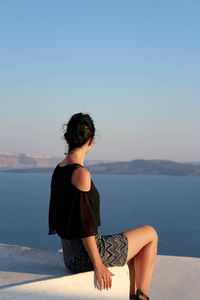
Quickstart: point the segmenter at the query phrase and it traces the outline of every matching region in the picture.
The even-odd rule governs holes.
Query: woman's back
[[[49,215],[49,234],[57,233],[62,238],[70,239],[81,238],[88,236],[98,234],[98,226],[101,226],[99,209],[100,205],[100,199],[98,191],[90,177],[89,172],[77,163],[62,166],[57,165],[53,173],[51,183],[51,193]],[[82,190],[77,187],[82,187],[86,189]]]

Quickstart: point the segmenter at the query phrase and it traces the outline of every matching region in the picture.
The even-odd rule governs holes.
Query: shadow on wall
[[[73,295],[75,294],[61,295],[56,294],[52,295],[48,294],[45,292],[43,293],[39,292],[34,293],[22,292],[23,291],[17,292],[15,291],[13,294],[13,299],[26,300],[34,300],[32,299],[39,300],[61,300],[74,300],[72,299],[81,300],[94,300],[94,296],[82,295]],[[116,300],[127,300],[125,299],[120,297],[120,295],[117,299],[115,295],[115,298],[112,297],[111,299],[110,297],[107,299]],[[12,296],[12,293],[9,293],[9,297]],[[0,299],[4,299],[2,298],[0,296]],[[10,297],[9,299],[11,299]],[[103,297],[102,299],[104,299]],[[128,298],[126,299],[128,300]]]

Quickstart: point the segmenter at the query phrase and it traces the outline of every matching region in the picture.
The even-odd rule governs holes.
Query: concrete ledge
[[[129,300],[129,285],[128,266],[108,268],[116,275],[113,278],[113,285],[111,290],[98,290],[94,285],[94,272],[89,272],[73,275],[65,268],[62,253],[58,253],[14,245],[0,244],[0,300],[14,299],[25,300],[41,300],[88,299],[117,299]],[[200,273],[200,258],[185,257],[158,255],[150,291],[150,300],[164,300],[179,299],[183,300],[196,299],[200,299],[200,287],[199,283]]]
[[[54,299],[58,300],[65,299],[123,299],[129,299],[129,275],[128,266],[108,268],[116,275],[112,277],[113,284],[111,289],[107,290],[97,288],[95,282],[94,271],[72,275],[66,268],[63,261],[63,254],[24,247],[12,245],[0,244],[0,295],[0,299],[14,299],[27,300],[32,299],[37,300]]]

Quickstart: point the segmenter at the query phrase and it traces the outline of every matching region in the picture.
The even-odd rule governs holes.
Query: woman
[[[128,264],[130,277],[130,299],[148,299],[149,291],[157,255],[157,247],[158,237],[156,231],[152,226],[146,225],[117,234],[103,236],[98,233],[98,227],[101,225],[99,211],[99,194],[91,178],[89,171],[83,167],[85,156],[91,148],[95,137],[95,129],[93,121],[89,114],[76,113],[72,116],[67,124],[67,128],[64,136],[69,148],[65,159],[55,167],[51,182],[51,194],[49,210],[49,234],[53,234],[57,233],[60,236],[63,250],[64,261],[67,268],[75,273],[94,270],[98,284],[104,288],[111,288],[113,273],[106,267],[113,266],[122,266],[126,263]]]

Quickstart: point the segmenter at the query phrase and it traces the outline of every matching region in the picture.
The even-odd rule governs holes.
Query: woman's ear
[[[88,143],[89,146],[92,145],[93,141],[94,141],[95,137],[89,139],[89,145]]]

